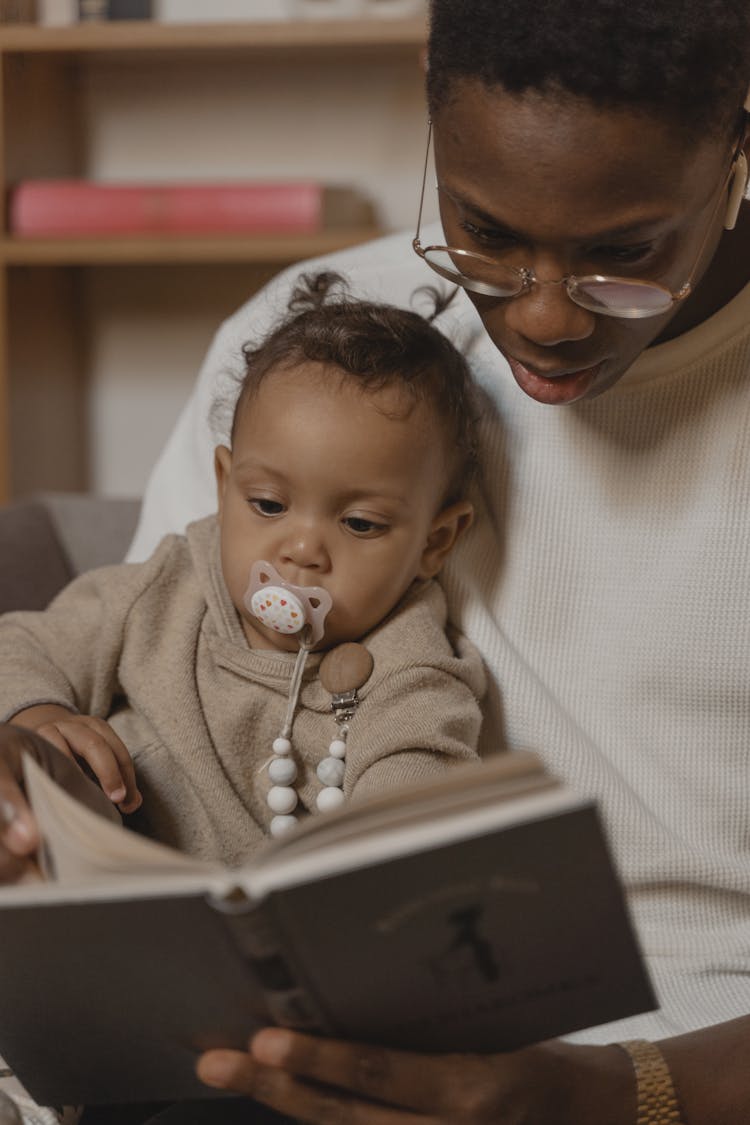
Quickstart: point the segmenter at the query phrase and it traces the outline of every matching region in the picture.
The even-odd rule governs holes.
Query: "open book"
[[[26,765],[27,790],[44,838],[43,857],[52,881],[0,889],[0,1051],[35,1098],[43,1104],[101,1103],[212,1096],[193,1074],[198,1052],[214,1045],[243,1047],[257,1028],[272,1022],[343,1037],[428,1051],[504,1050],[655,1007],[594,805],[573,796],[546,774],[534,754],[501,754],[481,765],[453,770],[438,781],[310,819],[239,870],[201,863],[100,818],[65,794],[30,758]]]

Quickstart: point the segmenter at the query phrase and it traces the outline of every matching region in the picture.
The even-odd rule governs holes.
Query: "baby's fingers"
[[[71,716],[70,720],[62,719],[39,729],[39,733],[68,755],[72,754],[83,759],[87,763],[110,800],[126,813],[134,811],[140,806],[142,799],[136,784],[134,767],[127,749],[111,727],[103,720],[89,716]]]

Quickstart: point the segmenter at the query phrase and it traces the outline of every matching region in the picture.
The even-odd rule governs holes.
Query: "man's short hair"
[[[433,114],[452,97],[457,81],[471,79],[518,94],[528,91],[574,95],[603,107],[628,107],[661,116],[692,132],[730,129],[745,98],[750,80],[750,2],[746,0],[431,0],[428,88],[429,111]]]

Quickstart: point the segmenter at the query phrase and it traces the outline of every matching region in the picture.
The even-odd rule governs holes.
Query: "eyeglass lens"
[[[590,277],[565,281],[570,299],[593,312],[626,317],[656,315],[669,309],[673,302],[673,296],[666,289],[651,283],[604,277],[600,278]],[[512,297],[521,293],[526,286],[524,275],[518,271],[471,252],[430,246],[424,250],[425,261],[443,277],[473,291],[487,296]]]

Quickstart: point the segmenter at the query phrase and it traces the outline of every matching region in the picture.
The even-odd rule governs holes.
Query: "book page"
[[[73,798],[53,781],[30,756],[26,755],[23,760],[27,796],[36,818],[43,841],[40,860],[45,878],[60,882],[77,882],[107,878],[116,875],[200,873],[221,870],[217,865],[207,864],[140,836],[101,817]]]
[[[499,754],[480,763],[457,768],[435,780],[396,789],[362,803],[354,802],[330,813],[308,817],[286,837],[269,842],[234,874],[252,898],[261,898],[272,886],[325,876],[369,856],[404,854],[439,844],[450,824],[458,836],[484,831],[488,817],[490,823],[532,819],[575,802],[572,796],[545,771],[537,755],[530,753]],[[24,758],[26,790],[43,838],[41,865],[47,879],[67,883],[109,879],[114,876],[209,874],[230,875],[228,867],[196,860],[103,819],[65,792],[31,758]]]

